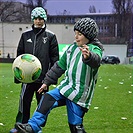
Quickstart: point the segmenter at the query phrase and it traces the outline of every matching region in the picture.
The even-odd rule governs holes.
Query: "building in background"
[[[99,37],[102,42],[105,43],[125,43],[125,38],[119,38],[118,34],[117,30],[118,32],[117,26],[118,28],[117,22],[116,24],[114,17],[115,19],[114,14],[108,13],[90,13],[83,15],[67,15],[67,13],[63,13],[65,14],[55,15],[49,15],[48,13],[48,19],[47,23],[50,24],[65,24],[65,25],[69,24],[73,24],[79,19],[85,17],[89,17],[95,20],[97,23],[99,27]],[[31,21],[30,16],[32,8],[26,4],[19,2],[14,2],[10,1],[12,2],[1,2],[0,12],[1,16],[0,18],[0,22],[4,23],[5,22],[13,22],[28,23]],[[66,27],[67,29],[67,26]]]
[[[53,31],[57,36],[57,38],[60,44],[69,44],[73,42],[74,38],[73,26],[76,21],[81,18],[88,17],[94,19],[97,23],[99,27],[99,34],[98,38],[105,46],[107,48],[106,46],[108,45],[111,47],[117,45],[118,47],[124,45],[124,50],[126,47],[130,49],[125,50],[127,51],[126,56],[133,56],[132,49],[132,44],[127,43],[124,38],[119,38],[117,32],[117,23],[115,23],[115,19],[113,14],[109,13],[87,13],[89,14],[81,15],[69,15],[65,14],[57,15],[48,15],[47,27]],[[30,12],[31,10],[27,5],[19,2],[12,2],[14,3],[10,3],[10,8],[9,8],[1,13],[2,14],[0,18],[0,30],[1,28],[0,35],[0,57],[6,58],[8,53],[10,53],[10,57],[13,58],[17,55],[14,53],[16,50],[21,33],[31,28]],[[2,5],[1,3],[0,12],[1,12]],[[108,50],[105,51],[106,55],[107,53],[106,51],[110,51]],[[118,54],[120,55],[122,53],[118,53],[117,56]],[[115,52],[113,51],[112,51],[113,54]],[[5,6],[5,2],[4,5],[2,6]],[[125,57],[125,52],[124,55]]]

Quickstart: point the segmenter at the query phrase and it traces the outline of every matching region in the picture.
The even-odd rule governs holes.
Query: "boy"
[[[46,90],[48,85],[54,84],[56,83],[58,78],[63,74],[65,73],[65,77],[57,87],[43,95],[38,107],[36,111],[32,117],[28,122],[27,124],[16,123],[15,126],[20,133],[37,133],[45,124],[47,120],[48,115],[53,108],[61,106],[66,105],[67,109],[68,120],[69,126],[71,133],[86,133],[84,128],[83,125],[83,120],[84,114],[88,111],[93,95],[95,86],[97,81],[98,69],[99,68],[102,55],[102,52],[103,48],[99,41],[96,39],[98,32],[98,27],[96,23],[93,19],[87,18],[83,18],[75,23],[74,27],[75,35],[75,42],[71,45],[68,48],[63,55],[60,60],[56,62],[52,68],[48,71],[41,87],[38,91],[40,93],[45,90]]]

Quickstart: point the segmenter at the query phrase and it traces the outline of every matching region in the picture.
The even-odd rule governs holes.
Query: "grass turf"
[[[133,131],[133,90],[132,73],[133,75],[132,66],[130,65],[102,65],[99,70],[99,75],[98,80],[95,91],[94,96],[90,110],[86,114],[84,118],[84,126],[87,132],[88,133],[132,133]],[[16,114],[18,109],[19,96],[20,92],[20,84],[14,84],[13,82],[13,78],[12,69],[11,71],[12,64],[8,64],[0,63],[0,133],[8,133],[11,128],[13,128],[15,121]],[[51,112],[48,118],[47,124],[46,125],[44,129],[43,127],[43,132],[52,133],[70,133],[67,121],[66,109],[65,107],[61,107],[53,110]],[[36,107],[36,101],[34,96],[31,109],[31,115],[32,115]],[[52,90],[53,86],[51,86]]]

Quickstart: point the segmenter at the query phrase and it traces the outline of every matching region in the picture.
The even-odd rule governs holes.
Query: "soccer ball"
[[[39,78],[40,74],[41,74],[42,68],[40,61],[39,62],[38,58],[31,54],[23,54],[19,56],[14,60],[12,67],[13,73],[15,78],[21,82],[24,83],[31,83],[35,81]]]

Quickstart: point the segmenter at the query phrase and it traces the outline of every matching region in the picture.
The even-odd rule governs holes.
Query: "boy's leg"
[[[69,100],[66,101],[67,108],[68,118],[69,126],[71,133],[86,133],[83,126],[83,117],[85,113],[86,111],[87,113],[87,109],[84,109],[78,105],[74,103]]]
[[[41,126],[44,126],[46,122],[47,118],[48,115],[50,111],[54,108],[58,106],[64,105],[65,101],[64,103],[64,98],[60,93],[58,89],[53,89],[55,90],[52,90],[43,95],[41,100],[39,104],[37,109],[32,117],[28,122],[29,126],[31,126],[34,132],[38,132],[41,128]],[[24,128],[27,126],[20,124],[18,124],[17,122],[16,127],[19,131],[23,130],[27,130]],[[31,130],[30,127],[29,129]],[[58,102],[59,101],[61,102]],[[62,104],[59,104],[60,103]]]

